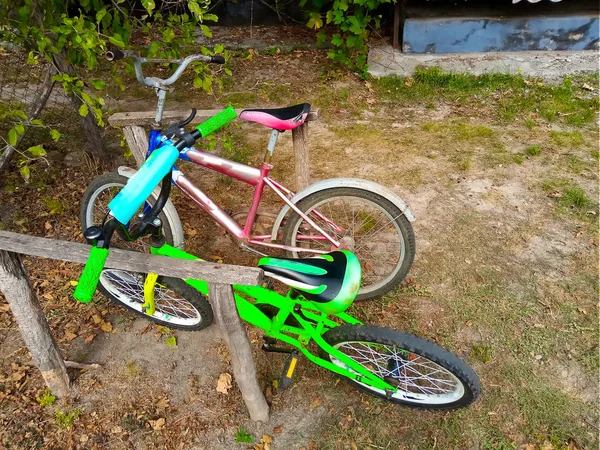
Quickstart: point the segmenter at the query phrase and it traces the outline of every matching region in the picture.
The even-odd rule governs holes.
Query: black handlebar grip
[[[225,58],[222,56],[216,55],[211,57],[211,63],[221,64],[225,64]]]
[[[116,61],[124,58],[125,54],[120,50],[113,50],[111,51],[107,51],[105,54],[106,59],[109,61]]]

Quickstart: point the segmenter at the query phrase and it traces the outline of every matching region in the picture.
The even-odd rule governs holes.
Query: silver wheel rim
[[[464,385],[455,375],[438,364],[422,356],[394,346],[381,344],[356,341],[349,341],[336,344],[333,347],[341,351],[374,374],[383,379],[387,377],[396,380],[398,388],[391,396],[391,398],[407,403],[437,405],[442,405],[452,403],[462,398],[465,393]],[[356,383],[373,392],[385,397],[387,392],[356,380],[352,380]],[[340,367],[354,372],[336,358],[330,355],[331,362]]]
[[[155,312],[151,317],[169,324],[189,327],[197,325],[201,322],[201,316],[197,309],[188,301],[182,298],[169,288],[157,284],[154,289],[155,295]],[[118,301],[130,308],[142,312],[141,306],[144,301],[143,286],[143,281],[141,275],[119,270],[107,269],[102,272],[100,279],[105,289]]]
[[[368,294],[381,288],[393,280],[400,270],[406,256],[406,249],[402,232],[397,222],[398,217],[393,217],[382,207],[371,200],[351,195],[344,195],[325,199],[312,206],[310,210],[318,209],[326,203],[341,199],[347,198],[367,203],[389,221],[382,223],[380,219],[375,220],[371,226],[367,218],[360,218],[353,209],[348,213],[344,207],[345,218],[349,218],[347,214],[351,213],[353,229],[350,234],[355,234],[356,230],[360,230],[362,227],[370,225],[371,229],[359,241],[352,235],[351,239],[358,243],[354,249],[349,249],[357,256],[363,269],[363,282],[358,294]],[[368,276],[368,268],[364,265],[369,264],[370,258],[364,257],[372,254],[371,258],[393,258],[399,254],[398,260],[395,264],[393,270],[385,275],[379,280],[373,283],[365,285],[364,281]],[[370,235],[374,230],[376,232],[392,225],[397,238],[396,247],[393,242],[376,242],[381,251],[367,247],[371,242],[362,242],[362,239]],[[338,240],[343,238],[345,234],[338,234],[321,220],[311,215],[310,217],[327,232]],[[305,222],[301,217],[294,228],[291,245],[299,247],[297,237],[300,225]],[[331,206],[330,209],[319,211],[328,218],[332,217]],[[293,252],[294,257],[299,257],[298,252]],[[304,258],[307,253],[303,253]]]

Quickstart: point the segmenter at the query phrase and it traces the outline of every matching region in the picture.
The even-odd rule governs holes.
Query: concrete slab
[[[436,54],[409,54],[396,51],[389,45],[380,45],[371,48],[368,57],[369,71],[372,75],[377,77],[389,75],[406,76],[412,75],[417,67],[439,67],[445,71],[459,73],[469,73],[477,75],[488,73],[520,73],[524,75],[538,77],[548,80],[557,80],[567,75],[571,75],[598,72],[599,68],[599,51],[533,51],[511,52],[458,53]]]

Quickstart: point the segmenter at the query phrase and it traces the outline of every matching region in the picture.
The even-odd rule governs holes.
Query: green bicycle
[[[392,329],[366,325],[345,312],[357,295],[361,279],[361,266],[355,255],[347,250],[339,250],[305,259],[263,258],[258,263],[266,275],[289,286],[288,294],[282,295],[267,287],[259,286],[234,285],[234,298],[241,319],[263,330],[265,334],[263,350],[290,353],[279,382],[282,388],[289,386],[300,354],[319,366],[341,375],[345,380],[359,389],[382,399],[412,407],[446,410],[464,407],[475,401],[480,392],[480,382],[474,371],[461,359],[432,342]],[[217,115],[174,143],[166,140],[153,153],[135,175],[111,202],[103,224],[87,228],[84,235],[93,246],[74,295],[77,300],[87,303],[91,300],[101,276],[105,276],[103,269],[109,250],[111,238],[115,232],[125,241],[134,241],[142,236],[150,236],[151,254],[190,260],[201,259],[166,243],[159,216],[170,195],[172,167],[180,152],[228,121],[224,116]],[[183,281],[146,274],[144,281],[144,297],[125,295],[119,302],[139,315],[169,327],[196,330],[205,328],[213,321],[212,310],[207,300],[208,288],[206,281],[190,279]],[[135,214],[160,182],[161,190],[152,207],[140,215]],[[126,292],[129,275],[119,276],[120,291]],[[137,287],[140,280],[132,278],[130,282],[132,289]],[[276,347],[277,341],[286,344],[291,348]]]

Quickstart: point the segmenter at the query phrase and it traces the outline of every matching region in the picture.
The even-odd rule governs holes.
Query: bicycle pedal
[[[283,389],[287,389],[290,385],[292,381],[293,376],[298,360],[299,354],[297,350],[293,350],[285,361],[281,376],[279,381],[278,388]]]

